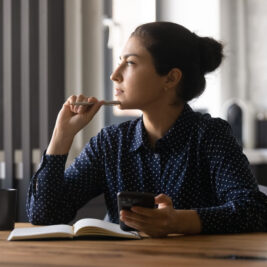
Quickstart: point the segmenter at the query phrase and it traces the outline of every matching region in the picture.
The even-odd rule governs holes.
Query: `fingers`
[[[165,228],[166,228],[164,220],[161,216],[156,216],[149,218],[133,212],[123,210],[123,211],[120,212],[120,220],[124,222],[127,226],[131,227],[139,231],[141,231],[149,235],[150,236],[155,237],[166,236],[168,232]]]
[[[156,216],[157,214],[157,209],[154,209],[137,206],[133,206],[130,210],[138,214],[143,216],[144,217],[149,217]],[[161,194],[155,197],[155,204],[159,204],[158,208],[162,208],[164,207],[171,206],[172,208],[172,202],[171,198],[164,194]]]
[[[122,210],[120,213],[120,220],[124,222],[126,225],[136,229],[139,231],[144,231],[147,227],[147,225],[151,225],[152,223],[151,219],[129,211]]]
[[[120,218],[122,221],[127,220],[133,220],[137,222],[143,223],[145,220],[143,216],[142,215],[130,212],[131,211],[122,210],[120,213]]]
[[[155,215],[156,213],[156,209],[147,208],[136,206],[134,206],[131,208],[131,212],[132,211],[138,214],[143,216],[144,217],[151,217]]]
[[[77,105],[73,106],[75,105],[72,105],[74,109],[75,112],[78,113],[84,113],[87,109],[89,107]],[[80,95],[76,98],[76,102],[88,102],[87,97],[84,96],[84,95]]]
[[[155,199],[155,203],[158,204],[164,204],[170,206],[168,205],[172,205],[172,201],[171,198],[164,194],[160,194],[156,196]]]
[[[93,103],[97,102],[97,99],[92,97],[88,98],[83,95],[79,95],[76,99],[75,103],[76,102],[88,102]],[[93,107],[91,106],[86,106],[76,105],[72,105],[72,106],[74,110],[74,112],[79,113],[83,113],[87,111]]]
[[[138,231],[146,232],[145,231],[146,227],[147,229],[147,224],[145,224],[142,222],[140,222],[136,220],[131,218],[126,218],[128,219],[125,219],[124,223],[128,226],[133,228],[137,230]]]
[[[94,103],[95,103],[93,106],[89,107],[90,111],[90,117],[92,117],[96,114],[99,109],[104,103],[104,101],[97,101],[97,99],[93,98],[91,98],[94,101],[96,100],[97,102],[93,102]],[[88,101],[88,102],[92,102],[92,101]],[[88,99],[89,100],[90,100],[90,98]]]
[[[136,206],[133,206],[130,211],[126,210],[122,210],[120,213],[120,218],[124,223],[130,227],[134,228],[147,234],[151,236],[157,237],[166,236],[167,234],[172,232],[171,223],[174,211],[171,198],[164,194],[161,194],[155,197],[156,204],[158,204],[158,208],[154,208],[154,209]]]
[[[79,113],[79,114],[87,112],[89,110],[91,111],[92,109],[92,114],[95,114],[103,103],[101,102],[103,101],[99,101],[94,97],[87,97],[81,94],[79,95],[73,95],[69,97],[64,105],[67,105],[73,113]],[[76,102],[85,102],[94,103],[94,105],[90,106],[75,105],[71,105]],[[101,104],[97,105],[95,105],[99,103]]]

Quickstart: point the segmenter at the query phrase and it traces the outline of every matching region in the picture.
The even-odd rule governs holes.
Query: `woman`
[[[205,87],[205,74],[216,69],[222,61],[222,45],[213,39],[205,37],[200,37],[179,25],[167,22],[157,22],[141,25],[132,33],[120,57],[121,62],[111,76],[115,89],[115,95],[120,104],[119,109],[140,109],[143,113],[141,118],[104,128],[97,136],[93,137],[70,167],[64,171],[66,159],[74,137],[92,119],[103,103],[92,97],[72,96],[65,102],[58,116],[51,141],[44,155],[40,168],[31,180],[27,203],[27,211],[30,222],[37,224],[65,223],[73,219],[78,209],[95,196],[104,193],[109,217],[112,222],[118,223],[119,217],[127,225],[152,236],[165,236],[170,233],[223,233],[253,231],[265,231],[267,227],[267,203],[265,195],[259,192],[256,182],[250,171],[248,161],[232,134],[229,126],[225,121],[194,112],[186,102],[202,94]],[[118,215],[116,196],[119,191],[131,191],[150,192],[155,194],[156,209],[134,207],[129,211],[123,211]],[[93,107],[74,106],[75,102],[93,102]]]

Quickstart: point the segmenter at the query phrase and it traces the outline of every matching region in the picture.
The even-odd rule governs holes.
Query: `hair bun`
[[[205,74],[214,70],[219,66],[222,60],[223,56],[223,45],[214,39],[209,37],[198,37],[199,50],[200,60],[200,71]]]

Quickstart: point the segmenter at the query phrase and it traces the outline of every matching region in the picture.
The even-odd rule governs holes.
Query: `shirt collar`
[[[194,115],[195,113],[188,104],[185,104],[184,108],[178,118],[173,125],[163,137],[157,141],[156,146],[156,150],[157,148],[161,149],[161,148],[165,149],[167,148],[176,150],[178,148],[184,146],[190,135],[194,120]],[[143,122],[143,116],[138,121],[136,125],[131,144],[130,145],[130,151],[135,151],[142,147],[149,148],[149,143],[148,138]]]
[[[141,146],[146,146],[147,136],[143,122],[143,117],[140,117],[136,125],[132,140],[130,146],[130,151],[134,151],[138,150]]]

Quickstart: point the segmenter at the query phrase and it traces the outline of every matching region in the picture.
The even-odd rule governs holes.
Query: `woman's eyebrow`
[[[139,55],[132,53],[128,54],[126,54],[122,56],[119,56],[120,61],[122,58],[125,59],[126,59],[131,56],[139,57]]]

